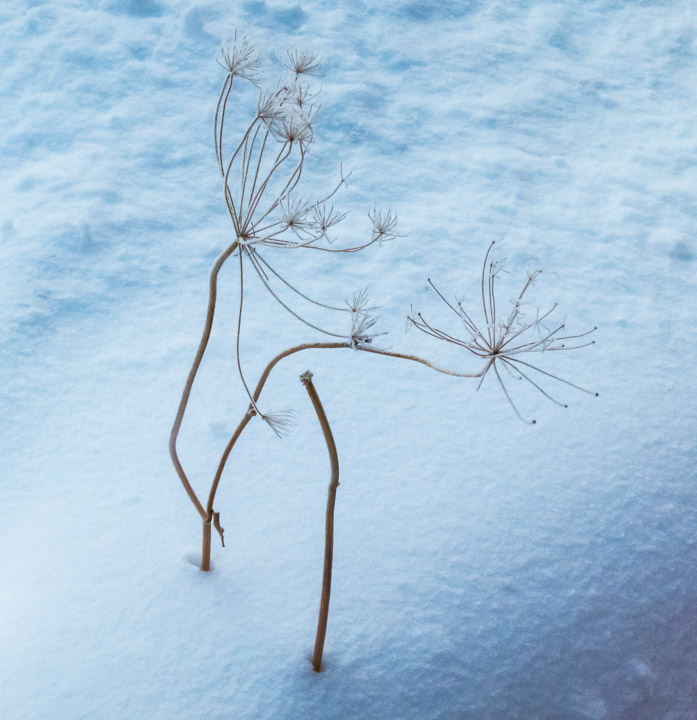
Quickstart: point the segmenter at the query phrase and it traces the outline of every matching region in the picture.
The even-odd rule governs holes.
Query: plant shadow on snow
[[[200,558],[198,554],[194,553],[187,553],[183,556],[183,560],[187,563],[193,566],[198,570],[200,570]]]

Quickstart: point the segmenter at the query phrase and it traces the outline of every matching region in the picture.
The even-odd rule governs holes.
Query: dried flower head
[[[286,66],[298,76],[303,75],[317,75],[322,67],[317,56],[307,50],[291,50],[287,52],[288,60]]]
[[[276,411],[260,414],[261,419],[269,426],[278,437],[284,437],[290,432],[290,428],[295,424],[295,411],[291,410],[284,410],[280,411]]]
[[[283,230],[290,230],[296,233],[306,229],[308,226],[307,216],[311,209],[309,204],[299,198],[284,197],[279,203],[281,211],[281,222],[283,226]]]
[[[569,340],[574,341],[588,336],[597,329],[574,335],[563,335],[565,323],[554,324],[551,329],[545,324],[556,308],[556,304],[546,312],[538,312],[533,320],[526,320],[522,310],[523,298],[541,271],[531,273],[508,314],[502,316],[497,307],[495,281],[503,266],[498,262],[489,260],[489,255],[493,246],[492,242],[485,256],[481,279],[481,292],[484,324],[477,325],[463,307],[461,302],[450,303],[429,279],[431,286],[439,296],[460,319],[468,332],[468,339],[459,339],[429,324],[420,313],[411,313],[407,321],[423,332],[434,337],[462,347],[486,362],[478,388],[490,370],[494,373],[508,401],[520,419],[533,425],[535,421],[524,420],[513,401],[501,376],[500,368],[515,379],[525,380],[554,403],[564,407],[568,407],[554,398],[527,374],[530,370],[592,395],[597,394],[542,369],[521,358],[536,353],[578,349],[595,343],[594,341],[566,344]]]
[[[254,83],[256,80],[256,76],[260,68],[260,62],[258,53],[244,35],[239,39],[236,31],[233,40],[228,44],[222,46],[217,61],[220,66],[227,70],[230,75],[240,77]]]
[[[384,213],[378,211],[374,208],[368,215],[373,225],[373,242],[378,242],[378,244],[402,236],[396,232],[397,226],[397,216],[389,210]]]
[[[277,91],[265,91],[260,92],[257,103],[257,117],[264,122],[267,127],[271,127],[274,123],[281,122],[285,117]]]
[[[370,332],[377,322],[378,318],[364,311],[352,312],[352,324],[350,336],[350,344],[354,349],[361,345],[371,344],[375,338],[386,333]]]
[[[354,293],[351,301],[347,300],[345,301],[347,305],[352,313],[366,313],[370,311],[379,309],[375,306],[369,308],[368,288],[364,288],[363,290],[355,292]]]
[[[309,225],[314,232],[318,235],[318,239],[325,237],[330,244],[332,240],[328,235],[328,230],[345,219],[347,213],[341,213],[335,210],[333,206],[328,206],[324,203],[317,203],[314,207],[314,215],[312,220]]]
[[[272,125],[271,129],[275,137],[280,141],[284,143],[296,143],[301,146],[311,143],[314,137],[314,133],[312,125],[313,116],[303,113],[294,113],[289,116],[285,116],[280,120]]]
[[[297,80],[286,89],[285,102],[295,105],[300,110],[310,109],[314,108],[313,101],[318,96],[319,92],[313,92],[308,84]]]

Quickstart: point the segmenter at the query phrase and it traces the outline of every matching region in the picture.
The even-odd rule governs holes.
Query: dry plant
[[[538,374],[594,396],[598,394],[553,374],[522,358],[531,355],[580,349],[594,344],[594,340],[577,342],[593,333],[597,328],[578,334],[565,335],[566,323],[552,323],[552,316],[558,304],[543,312],[536,310],[534,319],[527,319],[523,309],[526,294],[542,271],[536,270],[529,274],[521,291],[511,303],[510,311],[502,313],[500,300],[497,312],[496,281],[503,268],[502,261],[488,259],[496,241],[490,244],[484,259],[481,275],[481,298],[483,321],[478,326],[462,305],[462,301],[449,302],[431,280],[427,280],[434,291],[463,324],[467,334],[464,339],[460,339],[430,324],[421,313],[412,311],[407,319],[409,324],[433,337],[463,348],[485,362],[477,389],[481,386],[488,373],[492,370],[512,409],[523,422],[535,424],[535,420],[526,420],[518,410],[503,380],[500,370],[514,379],[526,381],[555,404],[565,408],[569,406],[555,399],[540,385],[541,379],[533,380],[528,373],[532,370]]]
[[[464,325],[468,335],[464,340],[437,328],[412,310],[407,323],[436,338],[464,348],[482,362],[480,370],[467,373],[444,368],[423,357],[376,347],[375,319],[366,291],[356,292],[348,302],[331,304],[313,298],[275,269],[270,257],[276,250],[300,250],[348,254],[400,237],[394,213],[373,208],[368,214],[370,229],[365,242],[343,247],[334,246],[333,230],[346,216],[330,202],[348,179],[340,166],[338,179],[325,196],[309,201],[296,194],[315,135],[314,126],[318,114],[317,93],[306,80],[320,70],[317,58],[306,50],[287,53],[286,72],[271,89],[259,88],[260,58],[245,37],[236,38],[221,50],[218,62],[226,72],[216,108],[214,124],[214,146],[225,202],[235,237],[216,260],[210,273],[208,303],[202,335],[184,388],[170,437],[169,452],[181,482],[203,523],[201,570],[210,570],[212,526],[216,528],[224,545],[224,531],[214,502],[231,451],[253,417],[258,416],[279,436],[286,433],[291,417],[290,411],[262,411],[259,406],[260,396],[273,368],[287,357],[306,350],[346,349],[414,362],[455,377],[484,379],[492,370],[516,414],[523,420],[502,378],[500,370],[528,382],[552,401],[557,402],[528,372],[537,373],[583,391],[589,392],[521,358],[526,355],[584,347],[591,343],[574,341],[589,334],[564,335],[564,325],[546,327],[553,309],[527,321],[522,308],[526,293],[538,273],[531,274],[509,313],[502,315],[497,309],[495,284],[501,265],[489,260],[491,245],[485,257],[481,281],[483,321],[477,326],[459,302],[448,302],[432,283],[433,288]],[[198,497],[178,457],[177,441],[194,383],[210,339],[217,302],[218,276],[229,258],[236,258],[239,286],[235,349],[237,371],[249,405],[224,449],[213,478],[205,506]],[[264,368],[252,392],[241,363],[241,350],[246,278],[250,274],[256,277],[285,314],[328,339],[301,343],[277,353]],[[333,547],[333,515],[338,483],[338,458],[330,427],[308,370],[302,378],[322,428],[332,465],[325,529],[325,559],[322,594],[313,666],[319,672],[327,623]],[[230,140],[227,126],[235,81],[251,82],[259,90],[247,128]],[[309,313],[318,308],[342,319],[342,326],[329,329],[315,321]]]
[[[215,495],[230,451],[252,417],[259,416],[280,437],[287,429],[292,415],[287,411],[260,411],[258,401],[270,370],[282,358],[304,349],[350,348],[420,362],[439,371],[459,376],[469,376],[439,368],[423,358],[368,348],[376,334],[372,330],[375,323],[365,291],[354,293],[352,300],[342,305],[325,303],[309,296],[275,269],[266,255],[267,250],[304,250],[343,254],[354,253],[398,237],[396,216],[390,211],[371,210],[368,214],[372,229],[365,241],[353,246],[335,247],[329,234],[346,216],[329,203],[347,179],[340,166],[339,179],[324,197],[308,202],[296,194],[314,137],[314,123],[318,113],[317,94],[305,80],[319,70],[319,63],[313,55],[304,51],[289,51],[286,72],[271,89],[259,89],[251,119],[239,138],[230,142],[226,128],[235,80],[245,80],[257,86],[261,63],[257,52],[245,38],[236,36],[232,43],[222,48],[218,62],[227,72],[219,95],[214,122],[214,147],[226,206],[232,222],[234,239],[217,258],[210,273],[208,305],[202,335],[183,392],[170,436],[169,449],[173,464],[185,490],[203,522],[202,570],[210,569],[211,526],[215,527],[224,543],[219,513],[214,510]],[[236,337],[236,360],[239,378],[251,404],[224,451],[205,506],[198,497],[181,463],[177,450],[177,441],[194,383],[210,339],[216,308],[219,273],[230,257],[237,257],[239,280],[239,300]],[[246,277],[250,271],[254,274],[282,309],[306,326],[321,334],[333,338],[333,342],[303,344],[285,351],[272,360],[264,371],[254,393],[249,388],[240,358]],[[315,306],[346,317],[347,330],[323,328],[280,296],[284,288],[306,307]]]
[[[322,588],[316,636],[312,659],[313,668],[316,672],[320,672],[328,619],[329,605],[331,590],[333,555],[334,513],[336,498],[336,494],[339,484],[339,468],[338,455],[332,432],[322,404],[312,381],[312,374],[308,369],[300,378],[307,391],[323,432],[330,460],[331,470],[331,478],[328,490],[327,503],[325,518],[325,545]]]

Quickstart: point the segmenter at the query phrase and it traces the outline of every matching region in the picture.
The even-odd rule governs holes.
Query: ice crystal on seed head
[[[311,143],[314,137],[314,132],[312,126],[313,117],[299,113],[286,116],[271,126],[271,130],[276,138],[283,143],[297,143],[302,146]]]
[[[307,228],[308,224],[307,216],[311,208],[306,202],[298,198],[285,197],[280,201],[281,217],[281,221],[285,230],[291,230],[296,232],[301,231]]]
[[[303,75],[315,75],[319,73],[321,66],[317,56],[307,50],[292,50],[287,52],[288,61],[286,66],[298,76]]]
[[[368,215],[373,225],[373,242],[378,242],[378,244],[402,236],[397,233],[397,216],[392,214],[391,209],[384,213],[379,212],[374,208]]]
[[[493,372],[509,403],[520,419],[534,425],[536,420],[528,421],[523,418],[513,401],[499,371],[504,371],[512,378],[526,381],[551,401],[563,407],[568,407],[554,398],[539,383],[528,375],[531,370],[591,395],[597,394],[542,369],[520,357],[538,353],[577,349],[594,344],[594,341],[568,345],[565,341],[583,338],[594,332],[596,328],[580,334],[564,335],[565,323],[555,324],[551,330],[545,323],[555,310],[557,305],[542,314],[538,311],[534,320],[527,320],[522,311],[522,305],[525,294],[542,271],[538,270],[528,274],[526,283],[507,314],[502,314],[497,306],[496,289],[496,280],[502,270],[501,262],[488,260],[494,242],[492,242],[485,256],[481,277],[481,296],[484,322],[477,325],[459,301],[453,304],[447,300],[429,279],[429,284],[450,309],[460,318],[467,332],[468,339],[460,339],[428,323],[420,313],[411,312],[407,319],[410,324],[428,335],[462,347],[486,363],[480,379],[479,388],[489,371]]]
[[[318,96],[319,92],[313,92],[308,84],[300,81],[296,79],[289,87],[284,87],[284,102],[294,106],[301,111],[314,108],[312,101]]]
[[[277,92],[273,91],[267,91],[260,93],[257,104],[257,117],[263,121],[268,127],[284,119],[284,113],[279,100]]]
[[[386,332],[372,332],[372,328],[376,325],[378,318],[372,315],[366,310],[361,310],[352,313],[352,324],[350,338],[350,344],[354,349],[361,345],[367,345],[371,344],[375,338],[386,334]]]
[[[364,288],[363,290],[355,292],[354,293],[351,301],[345,300],[347,306],[348,306],[352,313],[365,313],[371,310],[378,309],[375,307],[369,307],[368,288]]]
[[[283,437],[289,434],[291,428],[295,423],[295,411],[291,410],[285,410],[281,411],[274,411],[260,415],[261,419],[269,426],[278,437]]]
[[[345,219],[347,213],[341,213],[335,210],[333,206],[327,207],[325,203],[319,204],[314,205],[314,216],[310,224],[310,228],[321,237],[325,237],[329,243],[334,242],[328,235],[328,230]]]
[[[260,62],[258,53],[244,35],[239,39],[236,31],[233,40],[228,44],[221,47],[217,61],[219,65],[228,71],[230,75],[242,78],[254,83],[256,80],[256,76],[260,68]]]

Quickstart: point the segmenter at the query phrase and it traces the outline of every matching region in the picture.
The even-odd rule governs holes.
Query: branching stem
[[[186,382],[170,437],[169,450],[172,461],[184,488],[199,514],[204,520],[208,517],[206,512],[193,489],[179,460],[176,444],[179,432],[188,403],[192,387],[210,337],[214,317],[217,294],[217,279],[222,266],[239,245],[236,240],[221,254],[214,265],[210,274],[208,308],[201,340]]]
[[[407,360],[420,363],[440,373],[458,377],[473,378],[481,377],[483,371],[475,373],[460,373],[442,368],[423,358],[412,355],[374,348],[370,348],[359,344],[354,346],[348,341],[342,342],[318,342],[301,344],[287,349],[275,356],[266,366],[251,397],[251,403],[249,408],[229,440],[224,450],[215,473],[206,508],[203,512],[199,511],[204,519],[212,517],[216,494],[225,467],[232,450],[243,431],[253,416],[257,414],[256,405],[273,368],[282,360],[298,352],[315,349],[353,349],[364,352]],[[201,569],[207,571],[210,567],[210,542],[207,548],[204,541],[204,554],[202,558]]]

